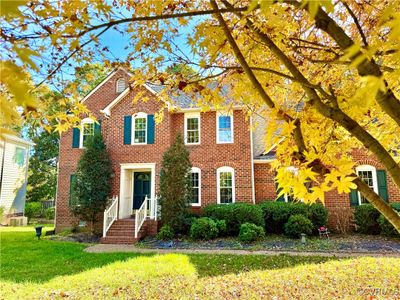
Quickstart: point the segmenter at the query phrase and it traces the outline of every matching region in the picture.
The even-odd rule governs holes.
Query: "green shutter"
[[[76,183],[76,176],[75,174],[71,174],[70,177],[70,182],[69,199],[69,206],[71,206],[73,205],[73,201],[75,200],[74,194],[75,192],[74,187]]]
[[[147,144],[154,144],[155,135],[154,133],[155,129],[154,122],[154,115],[148,115],[147,118]]]
[[[378,191],[380,197],[386,201],[387,203],[389,198],[388,192],[387,185],[387,183],[386,170],[377,170]]]
[[[357,190],[351,190],[350,194],[349,195],[350,201],[350,205],[351,207],[358,206],[359,204],[358,194]]]
[[[75,127],[74,126],[73,131],[72,148],[79,148],[80,133],[80,129]]]
[[[276,194],[278,197],[278,195],[282,189],[277,182],[275,184]],[[277,198],[276,201],[285,202],[285,198],[283,193],[282,195]]]
[[[125,145],[130,145],[131,143],[131,134],[132,120],[132,116],[124,116],[124,126],[123,141]]]
[[[94,126],[94,131],[96,132],[100,132],[101,134],[101,120],[98,120],[97,124],[95,121]]]

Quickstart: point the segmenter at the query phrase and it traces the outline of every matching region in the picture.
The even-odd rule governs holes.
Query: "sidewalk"
[[[386,252],[347,252],[343,251],[339,252],[304,251],[283,251],[261,250],[252,251],[248,250],[216,249],[173,249],[175,248],[167,249],[152,249],[138,248],[133,245],[109,244],[96,244],[98,245],[91,246],[85,249],[86,252],[93,253],[106,253],[121,252],[144,253],[166,254],[171,253],[194,254],[216,254],[251,255],[278,255],[283,254],[303,256],[314,256],[337,257],[361,257],[365,256],[370,257],[400,257],[400,253]]]

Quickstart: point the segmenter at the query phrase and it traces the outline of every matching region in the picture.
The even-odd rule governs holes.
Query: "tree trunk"
[[[400,234],[400,215],[386,202],[369,187],[364,181],[357,177],[353,182],[357,185],[357,189],[360,191],[363,196],[367,198],[370,203],[392,224]]]

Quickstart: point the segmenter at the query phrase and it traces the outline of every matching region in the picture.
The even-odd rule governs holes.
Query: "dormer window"
[[[126,83],[124,78],[119,78],[116,83],[116,92],[119,93],[123,92],[126,88]]]

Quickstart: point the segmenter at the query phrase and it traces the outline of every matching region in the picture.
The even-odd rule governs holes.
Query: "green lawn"
[[[396,289],[400,275],[400,259],[392,258],[367,258],[338,260],[321,257],[305,257],[282,255],[278,256],[198,255],[171,254],[163,255],[124,253],[104,253],[100,254],[83,252],[85,245],[74,243],[35,239],[33,228],[27,228],[18,232],[8,229],[0,228],[0,249],[1,253],[0,284],[0,298],[11,299],[61,298],[67,296],[74,298],[108,298],[115,296],[126,298],[199,298],[204,299],[241,298],[261,298],[274,296],[286,298],[305,298],[316,299],[315,295],[323,295],[325,299],[344,294],[355,299],[363,287],[371,286],[379,288]]]

